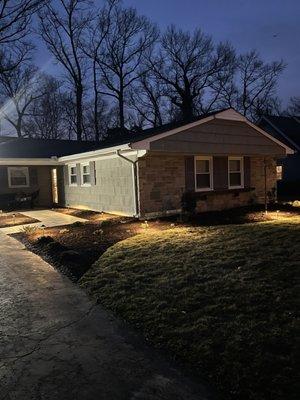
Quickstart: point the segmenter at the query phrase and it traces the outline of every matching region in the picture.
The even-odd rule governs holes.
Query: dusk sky
[[[285,105],[289,97],[299,95],[300,91],[299,71],[300,67],[300,0],[294,0],[187,0],[123,0],[123,5],[136,7],[139,12],[147,16],[159,25],[163,29],[171,23],[186,30],[192,30],[199,27],[207,34],[211,34],[216,41],[229,41],[234,45],[238,52],[245,52],[254,48],[258,49],[261,55],[265,60],[270,61],[283,59],[288,65],[279,82],[278,93]],[[41,47],[40,52],[37,56],[38,63],[50,72],[55,71],[50,62],[50,55]]]

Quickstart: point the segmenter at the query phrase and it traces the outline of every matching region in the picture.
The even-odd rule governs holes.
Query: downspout
[[[266,158],[264,158],[264,196],[265,214],[269,213],[268,212],[268,204],[267,187],[267,167]]]
[[[134,183],[133,181],[134,186],[134,190],[135,208],[135,216],[138,217],[139,217],[140,213],[139,212],[139,205],[138,186],[137,171],[137,167],[138,159],[134,161],[126,157],[120,153],[120,150],[116,150],[116,155],[121,158],[132,164],[134,179]]]

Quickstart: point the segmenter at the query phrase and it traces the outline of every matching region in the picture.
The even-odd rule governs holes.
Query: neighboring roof
[[[95,142],[88,142],[84,141],[80,142],[72,140],[37,139],[27,138],[14,138],[6,141],[0,141],[0,158],[44,158],[59,157],[93,150],[99,147]]]
[[[268,132],[278,139],[297,150],[300,150],[300,121],[299,117],[293,116],[289,117],[283,116],[263,115],[261,118],[259,125]]]

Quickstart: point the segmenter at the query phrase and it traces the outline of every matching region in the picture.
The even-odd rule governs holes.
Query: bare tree
[[[35,12],[43,6],[45,0],[1,0],[0,5],[0,74],[11,70],[19,65],[27,58],[28,54],[32,47],[25,40],[26,36],[30,33],[30,26],[32,18]]]
[[[285,68],[283,61],[269,63],[265,63],[260,57],[256,50],[252,51],[240,56],[237,61],[236,91],[237,95],[235,101],[237,109],[244,115],[254,120],[261,112],[271,112],[273,108],[278,106],[278,102],[275,98],[276,89],[278,78]]]
[[[1,116],[15,128],[18,137],[22,137],[25,133],[24,128],[25,119],[30,115],[31,111],[30,109],[34,101],[35,101],[44,95],[44,91],[41,86],[41,76],[35,66],[31,65],[20,65],[11,71],[4,72],[0,76],[0,84],[2,97],[1,100],[2,105],[1,110]],[[28,136],[32,136],[30,132]]]
[[[91,61],[90,69],[92,73],[93,104],[93,114],[89,113],[89,121],[93,120],[94,130],[94,136],[96,141],[99,141],[102,133],[101,131],[103,127],[101,121],[101,117],[103,117],[103,111],[104,103],[101,98],[100,87],[100,73],[99,62],[100,64],[103,56],[103,50],[102,48],[104,40],[108,34],[111,24],[111,16],[113,8],[117,5],[118,0],[107,0],[105,5],[99,10],[96,16],[87,27],[86,32],[81,41],[81,48],[83,52]]]
[[[157,76],[165,85],[165,94],[169,97],[171,101],[180,111],[180,118],[187,120],[202,111],[207,111],[207,108],[203,101],[207,92],[216,76],[234,57],[234,53],[231,47],[227,44],[221,44],[215,48],[211,37],[204,34],[198,29],[192,34],[178,29],[172,25],[167,30],[161,39],[160,47],[157,58],[150,57],[149,62],[150,66]],[[210,108],[214,105],[211,101]]]
[[[118,125],[121,129],[125,129],[125,106],[130,88],[133,84],[144,72],[141,67],[142,60],[145,53],[153,44],[157,37],[157,29],[146,17],[138,15],[134,8],[125,9],[119,6],[115,6],[112,11],[109,32],[105,35],[103,45],[101,49],[101,57],[97,59],[102,75],[100,93],[116,100],[118,105]],[[102,30],[100,35],[103,36]]]
[[[149,125],[153,127],[157,127],[162,125],[166,115],[166,106],[165,104],[166,100],[164,94],[164,88],[162,82],[148,72],[145,72],[139,79],[136,84],[132,89],[130,95],[130,100],[129,104],[133,110],[138,114],[139,122],[135,125]]]
[[[23,125],[23,129],[26,135],[47,139],[56,139],[63,138],[65,134],[65,120],[66,114],[64,93],[61,90],[61,82],[54,77],[45,75],[42,78],[40,89],[44,96],[42,96],[35,98],[30,107],[30,112]]]
[[[82,140],[83,132],[83,106],[84,84],[84,75],[86,66],[84,58],[80,49],[80,44],[82,35],[86,26],[89,22],[91,18],[90,12],[88,10],[88,2],[85,0],[57,0],[60,6],[60,10],[56,9],[52,3],[47,3],[44,9],[39,13],[40,27],[40,33],[42,38],[45,42],[49,50],[63,67],[72,86],[75,94],[76,112],[76,130],[77,140]]]
[[[287,110],[288,115],[295,116],[300,116],[300,97],[294,96],[296,97],[291,97],[289,103]]]

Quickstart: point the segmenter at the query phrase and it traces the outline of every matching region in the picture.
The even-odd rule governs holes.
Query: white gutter
[[[58,158],[59,162],[77,161],[78,160],[88,159],[99,158],[97,157],[102,156],[109,155],[107,156],[115,155],[116,157],[116,151],[132,151],[132,147],[131,149],[129,142],[128,144],[105,148],[106,149],[101,149],[80,153],[70,155],[61,157]],[[136,154],[136,151],[133,153]]]
[[[56,157],[50,158],[2,158],[1,156],[0,161],[0,165],[37,165],[52,166],[56,166],[61,164],[57,159]]]

